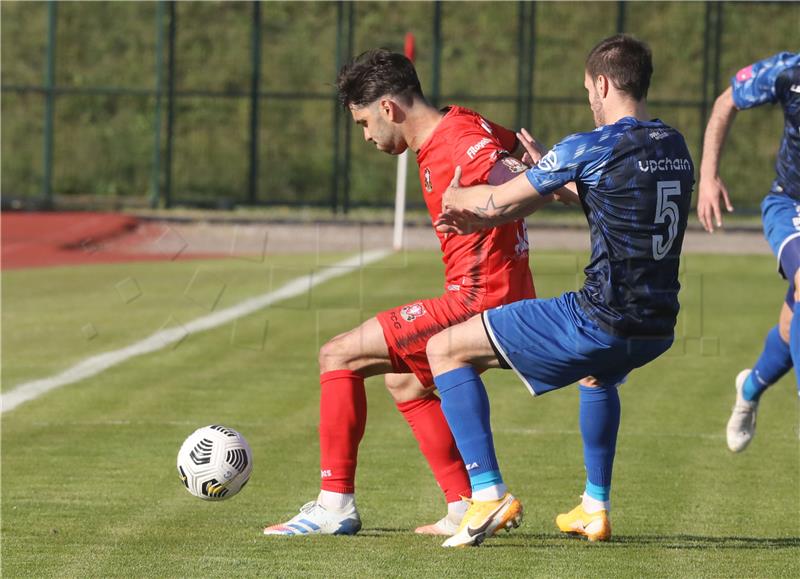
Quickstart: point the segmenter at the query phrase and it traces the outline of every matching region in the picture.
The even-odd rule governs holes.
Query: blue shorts
[[[777,259],[778,272],[789,281],[789,289],[785,301],[790,308],[794,306],[794,274],[800,266],[800,203],[786,195],[774,194],[768,194],[761,203],[764,234],[771,248]]]
[[[611,386],[623,383],[629,372],[658,357],[671,346],[674,338],[624,338],[606,333],[587,317],[577,302],[575,292],[568,292],[557,298],[524,300],[483,312],[482,316],[486,331],[501,364],[514,370],[534,396],[569,385],[587,376],[594,376],[602,385]]]

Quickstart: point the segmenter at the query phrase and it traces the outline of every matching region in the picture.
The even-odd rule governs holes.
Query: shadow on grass
[[[735,536],[706,536],[677,534],[679,535],[630,535],[614,536],[610,541],[596,544],[605,548],[626,547],[632,546],[639,547],[645,546],[671,549],[717,549],[754,550],[795,549],[800,548],[800,537],[757,537]],[[575,536],[518,532],[507,535],[499,535],[500,540],[493,539],[486,542],[483,546],[496,548],[511,547],[519,547],[519,539],[524,540],[527,546],[534,547],[539,543],[543,548],[577,542],[591,544],[586,538]]]
[[[681,534],[675,535],[617,535],[607,542],[594,544],[582,537],[550,533],[531,533],[516,531],[508,534],[502,533],[482,544],[483,548],[551,548],[555,546],[566,546],[572,543],[582,543],[603,548],[650,547],[661,547],[667,549],[718,549],[753,550],[796,549],[800,548],[800,537],[758,537],[736,536],[708,536]],[[415,536],[408,528],[368,528],[359,532],[357,538],[386,538]],[[426,538],[444,540],[445,537],[437,537],[427,536]]]

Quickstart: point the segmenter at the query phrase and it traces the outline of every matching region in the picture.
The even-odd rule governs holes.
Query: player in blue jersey
[[[727,445],[732,452],[739,452],[745,449],[754,436],[759,399],[764,391],[788,372],[794,365],[800,387],[800,311],[796,304],[800,299],[800,54],[783,52],[743,68],[731,80],[731,85],[716,100],[705,133],[697,212],[702,225],[710,233],[722,225],[721,200],[729,212],[733,210],[728,192],[718,173],[721,153],[726,135],[738,111],[769,103],[782,105],[785,120],[783,137],[776,164],[776,178],[761,205],[764,233],[778,261],[778,271],[790,282],[777,324],[767,335],[763,351],[752,369],[742,370],[735,379],[736,401],[727,428]]]
[[[587,477],[581,505],[555,519],[560,531],[587,536],[590,540],[607,540],[611,534],[609,516],[612,467],[620,418],[618,387],[631,371],[653,360],[671,347],[678,310],[679,260],[694,182],[693,165],[682,134],[647,114],[646,100],[652,69],[651,52],[645,43],[623,34],[601,41],[587,56],[584,80],[597,130],[573,135],[556,144],[534,168],[501,186],[458,187],[458,172],[445,196],[443,213],[437,221],[438,230],[455,235],[501,223],[536,211],[553,191],[564,186],[575,186],[591,231],[591,256],[583,289],[551,299],[525,300],[491,310],[441,332],[429,342],[427,350],[446,417],[470,476],[474,497],[459,529],[443,546],[478,544],[501,528],[517,527],[522,513],[521,503],[506,490],[496,459],[489,420],[489,400],[478,372],[488,368],[512,368],[534,396],[580,381],[580,420]]]

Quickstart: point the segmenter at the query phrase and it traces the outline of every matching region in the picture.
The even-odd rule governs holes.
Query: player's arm
[[[728,213],[734,210],[726,187],[719,174],[720,158],[728,132],[736,116],[737,110],[733,97],[733,89],[729,87],[715,101],[705,132],[700,172],[699,194],[697,208],[698,217],[705,230],[710,233],[714,231],[714,226],[722,227],[722,219],[721,200],[724,200]]]
[[[519,142],[525,149],[525,154],[522,158],[522,162],[530,166],[536,165],[547,152],[541,144],[523,127],[516,135]],[[552,196],[554,201],[558,201],[566,205],[580,205],[580,200],[575,183],[567,183],[565,186],[553,192]]]
[[[524,172],[500,186],[480,185],[465,188],[460,185],[461,166],[456,168],[453,179],[444,194],[442,212],[434,224],[437,230],[443,233],[467,234],[477,230],[492,227],[530,215],[550,201],[549,196],[540,195],[530,182]]]

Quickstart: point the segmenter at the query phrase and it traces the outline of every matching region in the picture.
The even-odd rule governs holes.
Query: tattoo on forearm
[[[475,213],[482,218],[494,218],[499,217],[515,209],[519,204],[512,203],[500,206],[495,205],[492,193],[487,202],[486,206],[482,207],[476,206],[474,209]]]

